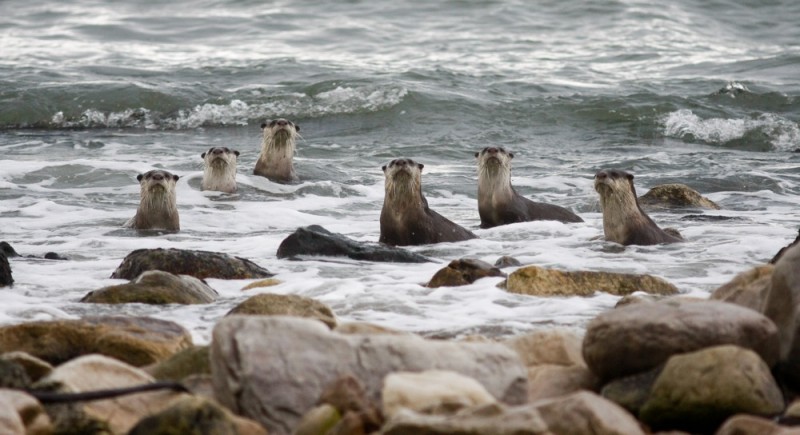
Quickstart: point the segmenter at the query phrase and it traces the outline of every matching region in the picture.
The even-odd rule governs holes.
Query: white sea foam
[[[797,123],[775,114],[763,114],[754,119],[732,119],[714,118],[704,119],[687,109],[680,109],[666,115],[663,120],[664,134],[668,137],[680,138],[693,137],[708,143],[721,144],[744,137],[748,133],[754,131],[761,131],[768,137],[770,142],[777,150],[786,151],[795,149],[800,141],[800,127]]]

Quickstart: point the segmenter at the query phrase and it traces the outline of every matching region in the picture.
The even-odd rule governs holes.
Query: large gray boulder
[[[230,316],[222,319],[214,328],[211,349],[212,376],[217,399],[236,413],[257,420],[273,434],[288,434],[294,429],[302,415],[313,407],[324,390],[342,376],[353,375],[364,387],[367,399],[377,403],[385,375],[399,371],[449,370],[476,379],[497,399],[510,404],[524,404],[527,394],[526,369],[514,351],[499,343],[468,343],[428,340],[412,335],[345,335],[332,332],[323,324],[314,320],[281,316]]]
[[[222,253],[195,250],[171,249],[159,249],[141,249],[133,251],[127,255],[123,261],[113,273],[110,278],[133,280],[147,270],[159,270],[179,275],[189,275],[201,279],[209,278],[228,279],[251,279],[268,278],[275,275],[249,260]]]
[[[604,382],[617,378],[646,371],[664,362],[672,355],[689,352],[716,345],[733,344],[755,351],[770,367],[778,361],[778,335],[776,326],[772,321],[759,313],[737,305],[716,301],[683,301],[675,298],[661,302],[626,305],[600,314],[589,323],[583,342],[583,356],[590,369]]]

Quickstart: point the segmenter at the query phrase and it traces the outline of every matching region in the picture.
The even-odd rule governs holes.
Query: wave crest
[[[666,114],[663,119],[664,132],[665,136],[684,140],[688,142],[699,141],[704,143],[750,149],[761,149],[766,148],[784,151],[793,150],[800,145],[800,127],[794,122],[775,114],[767,113],[752,119],[729,119],[717,118],[703,119],[688,109],[682,109]]]

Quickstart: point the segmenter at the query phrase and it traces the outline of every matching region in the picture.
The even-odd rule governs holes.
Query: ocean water
[[[200,0],[106,2],[95,0],[69,2],[4,0],[0,6],[0,235],[26,257],[10,259],[16,284],[0,290],[0,324],[103,314],[146,315],[175,321],[189,329],[197,343],[208,342],[214,322],[253,293],[240,291],[249,281],[208,280],[221,296],[214,304],[189,306],[105,305],[79,303],[87,292],[123,281],[108,278],[129,251],[141,248],[203,249],[245,257],[274,272],[283,284],[262,291],[309,296],[330,305],[341,321],[364,321],[432,336],[505,335],[558,325],[581,331],[592,317],[616,304],[615,296],[541,298],[509,294],[496,287],[500,278],[488,278],[464,287],[431,289],[421,286],[450,260],[469,256],[493,263],[500,255],[512,255],[524,263],[563,269],[651,273],[671,281],[686,295],[704,297],[736,274],[767,260],[796,236],[800,220],[800,3],[792,0],[734,0],[657,2],[630,0],[575,1],[294,1]],[[410,248],[437,260],[429,264],[371,263],[329,258],[294,261],[276,259],[278,244],[299,226],[317,224],[360,241],[376,242],[383,196],[382,165],[399,156],[423,162],[423,189],[433,210],[474,231],[480,239]],[[650,216],[663,227],[677,227],[689,241],[683,244],[625,248],[598,239],[603,230],[592,175],[605,167],[634,172],[639,194],[660,183],[684,182],[722,206],[721,210],[654,211]],[[514,151],[512,182],[522,195],[570,208],[582,216],[586,223],[531,222],[478,230],[475,152],[490,144]],[[140,197],[136,174],[160,167],[178,174],[179,233],[142,235],[121,226],[135,212]],[[260,123],[273,117],[287,117],[302,126],[296,161],[300,183],[284,186],[251,174],[260,146]],[[201,192],[202,152],[215,145],[240,150],[237,195]],[[40,258],[50,250],[66,256],[67,262]]]

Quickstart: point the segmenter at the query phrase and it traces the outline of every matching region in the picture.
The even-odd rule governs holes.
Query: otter
[[[603,215],[603,227],[606,240],[615,242],[625,245],[647,245],[682,242],[684,240],[677,231],[668,232],[658,227],[654,222],[641,208],[638,201],[633,182],[634,176],[622,170],[609,169],[596,172],[594,186],[600,197],[600,202]]]
[[[254,174],[265,177],[273,181],[283,183],[293,182],[298,180],[293,164],[293,158],[295,150],[295,141],[300,130],[299,126],[285,119],[280,119],[267,121],[261,125],[263,135],[262,148],[254,170]]]
[[[478,209],[481,220],[480,228],[491,228],[497,226],[520,222],[539,220],[555,220],[567,223],[574,222],[583,222],[583,219],[567,209],[559,206],[532,201],[518,194],[511,184],[510,173],[510,167],[514,154],[501,147],[487,147],[475,154],[478,166]]]
[[[237,190],[236,179],[235,181],[237,158],[240,153],[227,147],[213,147],[200,155],[204,160],[204,172],[201,186],[203,190],[209,190],[233,193]]]
[[[474,234],[430,209],[421,189],[421,172],[424,166],[411,159],[401,159],[393,160],[382,168],[385,175],[385,197],[380,217],[380,235],[379,242],[391,245],[419,245],[443,242],[456,242],[476,238]]]
[[[159,229],[176,231],[180,229],[178,209],[176,203],[176,182],[180,177],[164,170],[152,170],[138,175],[137,179],[140,183],[141,200],[135,216],[128,221],[124,226],[140,230]]]

